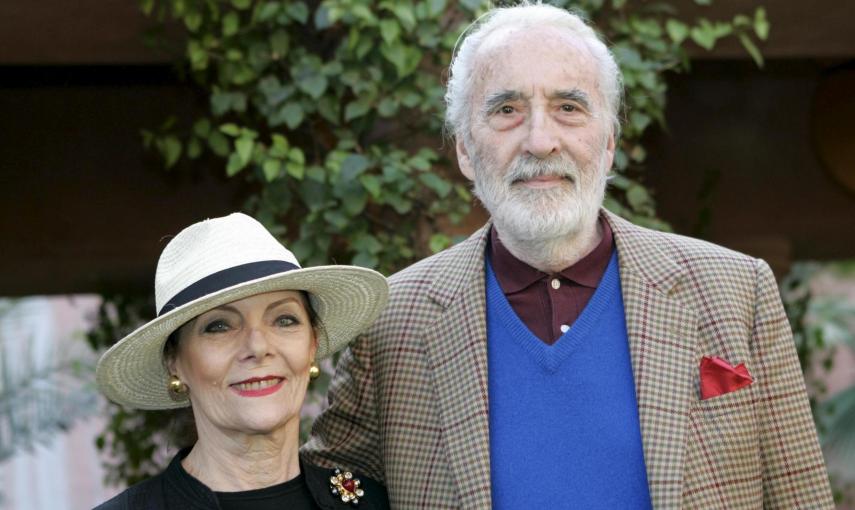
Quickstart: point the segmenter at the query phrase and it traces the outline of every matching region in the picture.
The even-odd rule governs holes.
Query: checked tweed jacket
[[[765,262],[702,241],[643,229],[604,211],[613,230],[617,251],[648,480],[653,506],[658,509],[760,509],[833,508],[832,499],[791,334],[772,273]],[[489,229],[488,224],[465,241],[391,276],[391,302],[376,323],[342,355],[329,394],[330,407],[318,420],[304,451],[315,463],[347,466],[386,482],[393,509],[486,509],[491,508],[484,258]],[[699,396],[699,366],[702,356],[719,356],[733,365],[744,363],[755,380],[751,386],[703,401]],[[556,504],[568,495],[560,495],[560,473],[556,473]]]

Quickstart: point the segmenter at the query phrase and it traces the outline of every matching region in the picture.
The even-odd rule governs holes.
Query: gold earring
[[[313,361],[309,369],[309,375],[310,379],[315,379],[320,376],[321,371],[317,364]]]
[[[180,380],[177,375],[171,375],[168,385],[168,389],[170,393],[176,396],[182,396],[186,393],[188,388],[184,382]]]

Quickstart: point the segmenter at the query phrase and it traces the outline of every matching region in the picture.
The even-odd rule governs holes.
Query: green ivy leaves
[[[684,46],[690,42],[710,51],[722,38],[736,36],[758,65],[762,67],[762,56],[753,42],[754,37],[763,41],[768,35],[769,26],[762,6],[756,9],[753,18],[739,14],[729,21],[700,18],[691,22],[678,16],[675,7],[666,4],[644,5],[621,1],[612,1],[612,9],[618,11],[610,18],[606,35],[613,44],[613,51],[623,74],[626,97],[622,138],[615,156],[614,172],[618,175],[611,181],[610,196],[606,203],[608,208],[636,222],[658,228],[668,227],[656,218],[653,197],[640,182],[647,154],[641,142],[642,136],[654,122],[663,126],[666,100],[665,71],[688,71],[688,57]],[[599,9],[602,3],[589,0],[590,8]],[[710,5],[710,1],[695,0],[698,5]]]
[[[438,134],[443,104],[439,68],[447,64],[457,34],[476,9],[484,9],[486,1],[467,2],[456,22],[449,25],[447,0],[323,0],[313,9],[304,1],[240,0],[218,3],[201,0],[146,0],[142,5],[145,13],[180,20],[188,30],[186,56],[196,81],[210,92],[210,115],[196,120],[183,135],[178,122],[148,134],[147,143],[163,154],[165,165],[172,167],[183,157],[194,159],[207,151],[222,159],[224,174],[258,183],[263,190],[247,204],[260,217],[269,218],[298,249],[307,262],[349,261],[390,271],[446,243],[427,235],[419,247],[412,246],[413,234],[420,229],[433,229],[437,221],[458,221],[467,213],[471,199],[466,188],[447,177],[453,171],[437,152],[409,142],[409,137]],[[380,131],[397,133],[393,138],[376,134]]]

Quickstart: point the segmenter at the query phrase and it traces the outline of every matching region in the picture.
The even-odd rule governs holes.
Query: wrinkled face
[[[180,328],[177,352],[170,368],[187,386],[200,439],[215,429],[225,433],[266,434],[288,427],[299,429],[299,415],[309,380],[308,371],[316,350],[316,341],[304,299],[297,291],[279,291],[252,296],[217,308],[200,315]]]
[[[470,127],[457,141],[458,160],[463,173],[474,182],[476,194],[491,214],[499,229],[521,239],[537,240],[567,235],[594,224],[602,202],[606,179],[614,154],[614,143],[611,124],[605,100],[600,90],[598,64],[585,45],[571,35],[554,28],[536,30],[501,31],[490,35],[478,50],[472,85]]]

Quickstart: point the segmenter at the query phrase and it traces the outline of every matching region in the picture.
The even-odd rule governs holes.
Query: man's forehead
[[[594,62],[593,56],[585,41],[575,34],[566,29],[550,26],[545,27],[523,26],[506,26],[498,29],[489,34],[481,41],[475,56],[476,64],[486,64],[516,51],[527,52],[533,57],[544,59],[558,60],[569,57],[580,60]]]
[[[476,55],[474,92],[478,91],[489,94],[497,90],[516,90],[524,96],[537,92],[531,87],[538,87],[548,94],[576,88],[587,89],[590,94],[595,94],[598,81],[597,64],[586,43],[574,34],[556,27],[535,28],[506,27],[489,34],[481,44]]]

